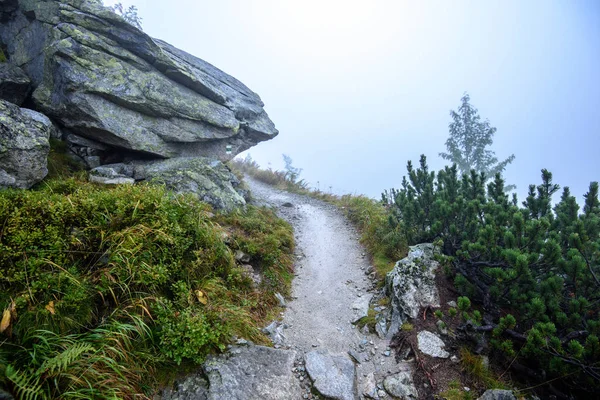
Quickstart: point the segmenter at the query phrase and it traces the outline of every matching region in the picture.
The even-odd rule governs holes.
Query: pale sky
[[[450,109],[456,109],[465,90],[471,95],[471,101],[497,130],[493,149],[501,160],[514,152],[516,159],[505,171],[507,182],[516,184],[521,201],[530,183],[540,184],[540,170],[545,167],[554,173],[555,182],[581,197],[591,182],[600,178],[600,0],[491,1],[296,0],[129,0],[122,3],[137,6],[146,32],[198,56],[242,81],[260,95],[281,135],[248,151],[263,166],[283,167],[281,153],[290,154],[296,166],[304,169],[301,176],[315,186],[319,180],[321,189],[331,186],[335,192],[363,193],[378,199],[382,190],[399,186],[409,158],[416,163],[422,153],[428,156],[430,167],[437,169],[446,164],[437,154],[445,149]]]

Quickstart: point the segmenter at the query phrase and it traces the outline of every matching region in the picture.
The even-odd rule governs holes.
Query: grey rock
[[[283,345],[285,339],[285,335],[283,334],[284,328],[282,324],[277,321],[273,321],[273,322],[263,329],[263,332],[269,336],[274,345]]]
[[[366,296],[362,296],[357,298],[352,305],[352,309],[354,314],[352,322],[354,324],[364,317],[368,316],[369,307],[372,295],[368,295]]]
[[[237,250],[234,255],[234,256],[237,261],[244,262],[248,263],[251,259],[250,255],[247,254],[240,250]]]
[[[290,208],[294,207],[292,203],[288,202],[286,202],[281,205],[284,207]]]
[[[0,98],[16,105],[21,106],[30,92],[31,86],[31,81],[21,68],[8,63],[0,63]]]
[[[104,165],[89,172],[91,176],[106,176],[112,174],[111,170],[115,171],[119,178],[125,177],[140,181],[144,180],[163,185],[177,193],[192,193],[201,200],[210,204],[217,209],[230,210],[245,206],[245,200],[235,189],[241,183],[222,162],[201,157],[196,158],[179,158],[155,161],[134,161],[123,163]]]
[[[47,117],[33,111],[21,108],[4,100],[0,100],[0,187],[29,188],[44,178],[47,174],[47,157],[50,149],[49,142],[50,133],[53,128],[52,124]]]
[[[447,358],[451,355],[442,348],[446,345],[441,338],[435,334],[431,332],[427,331],[422,331],[417,334],[418,349],[422,352],[432,357],[443,358]]]
[[[235,348],[236,352],[212,357],[207,360],[203,366],[209,381],[209,387],[208,400],[232,399],[241,400],[284,400],[301,398],[301,389],[292,371],[294,367],[295,351],[275,349],[261,346],[243,346]]]
[[[409,366],[405,366],[405,368],[396,374],[386,377],[383,382],[385,390],[391,395],[398,398],[407,400],[412,399],[418,399],[418,392],[414,384],[412,376],[412,371]]]
[[[20,0],[18,9],[0,27],[0,40],[6,44],[11,63],[21,66],[31,80],[34,90],[32,97],[38,109],[74,133],[120,150],[164,158],[202,156],[227,160],[261,141],[275,137],[278,132],[264,110],[259,96],[237,80],[208,63],[144,33],[95,0]]]
[[[348,354],[354,363],[360,364],[361,363],[361,359],[360,355],[356,352],[352,350],[350,350],[349,349]]]
[[[477,399],[479,400],[516,400],[516,398],[512,392],[508,390],[504,390],[495,389],[491,390],[487,390],[482,396]]]
[[[348,357],[341,355],[333,355],[325,350],[315,350],[306,354],[306,368],[311,379],[313,380],[314,386],[320,394],[327,398],[339,400],[355,400],[357,396],[356,377],[356,371],[354,363]]]
[[[125,177],[116,177],[110,178],[101,176],[91,175],[89,178],[90,182],[92,182],[107,185],[121,185],[126,184],[133,185],[135,182],[135,180],[131,178]]]
[[[428,306],[439,307],[439,296],[435,281],[435,272],[439,265],[434,259],[435,248],[433,244],[421,244],[410,247],[407,257],[397,262],[392,270],[387,274],[385,286],[386,292],[390,298],[392,307],[391,323],[387,331],[387,337],[390,337],[397,332],[402,324],[409,319],[416,318],[420,309]]]
[[[261,284],[262,280],[262,277],[260,273],[256,272],[253,266],[248,264],[244,264],[239,267],[245,272],[243,272],[244,276],[245,276],[251,279],[253,283],[253,287],[257,287]]]
[[[287,305],[284,297],[279,293],[275,293],[275,296],[279,303],[279,306],[282,307],[286,307]]]
[[[362,380],[361,385],[361,392],[364,397],[371,399],[378,399],[379,397],[377,393],[378,388],[377,387],[376,379],[375,378],[374,373],[371,372]]]
[[[448,302],[447,303],[448,306],[453,308],[457,308],[457,304],[455,300],[454,302],[453,300]]]
[[[209,393],[208,388],[208,381],[204,375],[200,373],[196,373],[174,383],[173,387],[163,390],[161,394],[161,400],[208,400]]]

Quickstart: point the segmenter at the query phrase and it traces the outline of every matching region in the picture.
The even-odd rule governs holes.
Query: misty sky
[[[281,153],[289,154],[308,182],[338,192],[362,193],[378,198],[383,189],[399,186],[408,159],[417,162],[420,154],[427,155],[430,167],[437,169],[446,164],[437,154],[445,149],[450,109],[456,109],[465,90],[482,116],[498,129],[493,149],[501,160],[514,152],[516,159],[505,171],[507,182],[516,184],[521,201],[530,183],[540,183],[540,168],[549,168],[558,184],[569,187],[580,198],[592,180],[600,180],[600,1],[454,1],[254,0],[129,0],[122,3],[138,7],[145,31],[201,58],[234,76],[260,95],[281,135],[248,151],[261,165],[283,168]]]

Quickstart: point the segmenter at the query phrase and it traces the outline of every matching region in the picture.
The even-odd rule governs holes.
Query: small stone
[[[278,301],[280,306],[283,307],[287,307],[286,302],[283,296],[279,293],[275,293],[275,296]]]
[[[458,357],[456,355],[452,355],[450,358],[450,360],[451,362],[456,364],[457,363],[460,361]]]
[[[447,305],[450,307],[456,308],[457,306],[457,305],[456,301],[451,301],[447,302]]]
[[[386,357],[390,357],[391,353],[389,350],[386,351],[382,354]]]
[[[289,202],[286,202],[282,204],[283,207],[287,207],[289,208],[293,207],[293,204]]]
[[[383,390],[378,390],[378,392],[377,393],[380,398],[385,398],[387,397],[387,393]]]
[[[422,352],[432,357],[443,358],[447,358],[451,355],[442,348],[446,345],[441,338],[435,334],[431,332],[427,331],[422,331],[417,334],[418,349]]]

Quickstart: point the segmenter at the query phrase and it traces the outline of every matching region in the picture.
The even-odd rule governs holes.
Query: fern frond
[[[68,369],[69,365],[81,357],[81,355],[87,352],[94,352],[95,348],[91,345],[87,343],[76,343],[54,357],[45,360],[36,373],[39,375],[46,373],[53,375],[56,374],[60,374]]]
[[[46,399],[47,397],[43,391],[40,381],[40,375],[17,370],[12,365],[8,365],[5,370],[5,376],[15,387],[18,398],[25,400],[31,400]]]

